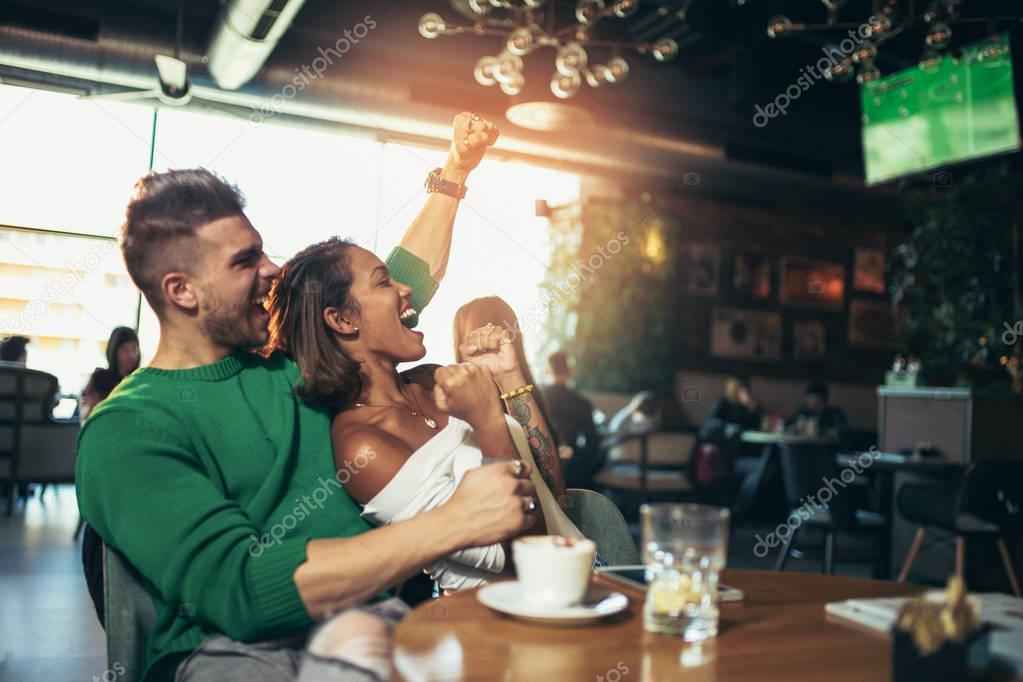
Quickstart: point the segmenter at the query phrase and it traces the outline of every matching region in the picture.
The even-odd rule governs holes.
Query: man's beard
[[[200,324],[204,334],[208,339],[219,346],[235,349],[243,349],[262,345],[266,341],[262,334],[254,337],[250,327],[250,309],[251,303],[249,299],[232,305],[222,301],[215,295],[205,292],[204,302],[201,306],[202,316]]]

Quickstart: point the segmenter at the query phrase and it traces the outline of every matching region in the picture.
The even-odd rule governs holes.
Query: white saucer
[[[591,585],[582,602],[571,606],[554,608],[534,606],[527,603],[521,593],[520,584],[516,581],[504,581],[487,585],[477,591],[477,597],[481,603],[497,611],[511,615],[524,620],[549,625],[581,625],[588,624],[625,610],[628,605],[628,599],[624,594]]]

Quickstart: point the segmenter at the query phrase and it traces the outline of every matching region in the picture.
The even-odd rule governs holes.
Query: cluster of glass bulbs
[[[870,35],[860,43],[850,55],[825,70],[824,74],[827,79],[836,82],[847,82],[855,76],[859,84],[875,81],[882,76],[876,64],[877,46],[884,39],[893,26],[892,16],[896,3],[889,0],[879,15],[866,25]],[[952,31],[946,20],[955,17],[960,0],[936,0],[930,4],[920,17],[928,27],[925,36],[925,50],[918,65],[924,70],[936,68],[941,60],[941,52],[951,43]],[[792,22],[787,16],[774,16],[768,22],[767,33],[770,38],[783,38],[795,30]],[[831,12],[836,10],[847,0],[821,0]],[[838,47],[831,45],[828,53],[839,52]]]
[[[549,88],[556,97],[566,99],[576,95],[584,81],[591,87],[623,82],[629,73],[629,63],[617,54],[604,63],[592,63],[584,45],[577,41],[561,42],[547,34],[535,24],[516,28],[508,33],[504,48],[499,54],[483,56],[476,62],[473,73],[476,81],[483,86],[497,85],[507,96],[519,95],[525,84],[523,58],[538,48],[548,46],[558,48]],[[576,20],[585,28],[609,12],[620,19],[632,16],[639,8],[639,0],[617,0],[606,5],[604,0],[578,0],[576,7]],[[456,33],[447,26],[441,16],[435,13],[426,13],[419,20],[419,34],[425,38],[434,39],[442,35]],[[657,61],[664,62],[676,58],[679,48],[675,40],[663,38],[645,48]],[[496,8],[512,9],[511,0],[470,0],[469,5],[478,15],[484,15]],[[546,0],[522,0],[528,9],[539,9]]]

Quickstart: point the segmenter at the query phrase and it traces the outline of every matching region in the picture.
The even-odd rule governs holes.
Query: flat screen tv
[[[1008,34],[1000,34],[962,48],[958,53],[937,57],[929,62],[863,84],[860,89],[866,185],[874,185],[899,177],[975,158],[1019,150],[1021,145],[1009,39]]]

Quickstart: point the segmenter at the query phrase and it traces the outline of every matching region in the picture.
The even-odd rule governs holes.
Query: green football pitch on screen
[[[862,133],[867,185],[873,185],[894,178],[964,160],[1018,150],[1021,145],[1008,34],[1000,34],[963,48],[959,55],[939,57],[932,63],[900,71],[861,86]]]

